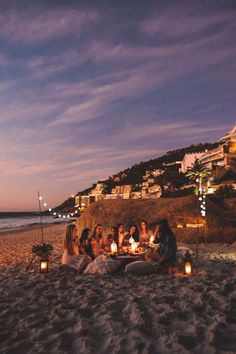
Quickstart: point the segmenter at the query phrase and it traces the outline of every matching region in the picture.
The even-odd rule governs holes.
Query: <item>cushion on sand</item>
[[[94,261],[89,264],[86,268],[84,272],[84,274],[94,274],[101,275],[110,274],[114,272],[120,267],[121,263],[120,261],[111,259],[110,257],[102,255],[98,256],[97,256]]]
[[[74,267],[67,264],[62,264],[60,265],[59,266],[59,270],[65,272],[72,272],[70,271],[75,272],[75,268]]]
[[[158,264],[154,262],[138,261],[134,262],[133,262],[127,265],[125,269],[125,273],[130,273],[134,275],[147,275],[152,274],[157,272],[159,268],[160,268]]]
[[[179,246],[177,249],[177,255],[176,253],[177,259],[184,257],[185,253],[188,251],[191,256],[193,256],[194,252],[189,248],[185,246]]]

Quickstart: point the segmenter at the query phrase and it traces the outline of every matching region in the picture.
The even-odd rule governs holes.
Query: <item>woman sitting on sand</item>
[[[132,239],[136,242],[139,242],[139,234],[138,229],[136,225],[131,225],[129,229],[129,232],[125,235],[123,240],[123,244],[128,244]]]
[[[109,234],[107,240],[109,245],[114,241],[118,246],[119,241],[118,240],[118,228],[115,226],[111,228],[111,234]]]
[[[83,229],[81,236],[79,240],[79,253],[84,255],[88,255],[92,259],[94,259],[94,256],[92,250],[92,234],[90,229],[88,228],[84,228],[86,229]]]
[[[148,227],[147,222],[145,220],[141,220],[140,224],[139,227],[140,225],[139,234],[140,242],[149,242],[151,234]]]
[[[78,246],[75,241],[76,235],[76,225],[74,224],[69,224],[66,229],[66,233],[63,244],[64,246],[64,250],[62,258],[62,264],[66,264],[68,265],[75,266],[76,268],[76,263],[78,260],[79,250]]]
[[[103,233],[103,228],[101,224],[97,224],[94,228],[92,235],[92,242],[91,240],[92,248],[92,252],[95,257],[99,255],[104,253],[104,249],[107,245],[107,239]]]
[[[158,252],[148,256],[149,260],[156,261],[160,265],[167,269],[169,273],[171,270],[175,265],[177,260],[176,256],[177,248],[176,243],[176,239],[171,229],[167,220],[165,219],[161,219],[157,224],[156,231],[159,235],[159,247]]]
[[[129,234],[127,233],[129,232],[125,231],[123,224],[119,224],[117,225],[118,233],[118,246],[121,247],[122,247],[123,241],[125,236]]]

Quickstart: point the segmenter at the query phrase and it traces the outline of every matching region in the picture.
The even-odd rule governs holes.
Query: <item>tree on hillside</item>
[[[156,181],[160,186],[162,190],[162,194],[164,191],[164,186],[169,186],[169,190],[172,192],[184,185],[187,181],[186,176],[185,178],[184,174],[177,172],[179,171],[171,170],[166,170],[164,173],[156,178]]]
[[[206,181],[210,178],[211,174],[211,171],[205,166],[204,166],[197,158],[193,164],[189,167],[188,167],[187,171],[185,175],[189,178],[190,181],[196,183],[197,181],[199,188],[197,189],[200,189],[202,184],[202,182]]]
[[[204,165],[197,159],[196,159],[194,163],[192,163],[190,167],[189,166],[185,175],[190,179],[191,182],[196,181],[196,179],[200,179],[203,181],[204,181],[208,180],[211,175],[211,170]]]
[[[223,197],[228,198],[236,196],[236,191],[233,186],[234,185],[223,185],[225,186],[221,186],[216,190],[215,194],[220,196]]]

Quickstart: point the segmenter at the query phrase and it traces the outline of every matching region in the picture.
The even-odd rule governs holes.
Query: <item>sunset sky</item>
[[[55,206],[71,195],[101,178],[106,177],[137,162],[156,157],[169,150],[200,142],[213,142],[219,139],[236,124],[235,96],[236,82],[236,2],[224,0],[201,1],[181,0],[150,1],[128,0],[121,1],[113,0],[76,1],[64,0],[26,1],[0,0],[0,211],[37,210],[36,193],[38,189],[50,206]]]

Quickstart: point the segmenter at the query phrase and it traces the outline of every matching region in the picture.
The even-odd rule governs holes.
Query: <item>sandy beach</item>
[[[57,225],[45,228],[45,242],[53,244],[54,250],[48,274],[40,274],[36,271],[26,272],[25,268],[31,257],[31,246],[40,241],[40,230],[33,228],[19,232],[5,233],[0,235],[0,314],[0,353],[22,354],[33,353],[192,353],[236,353],[236,243],[229,246],[225,244],[200,245],[200,274],[192,277],[177,275],[164,275],[134,276],[121,274],[105,276],[87,276],[70,272],[62,272],[58,269],[62,252],[62,241],[65,231],[66,225]]]

